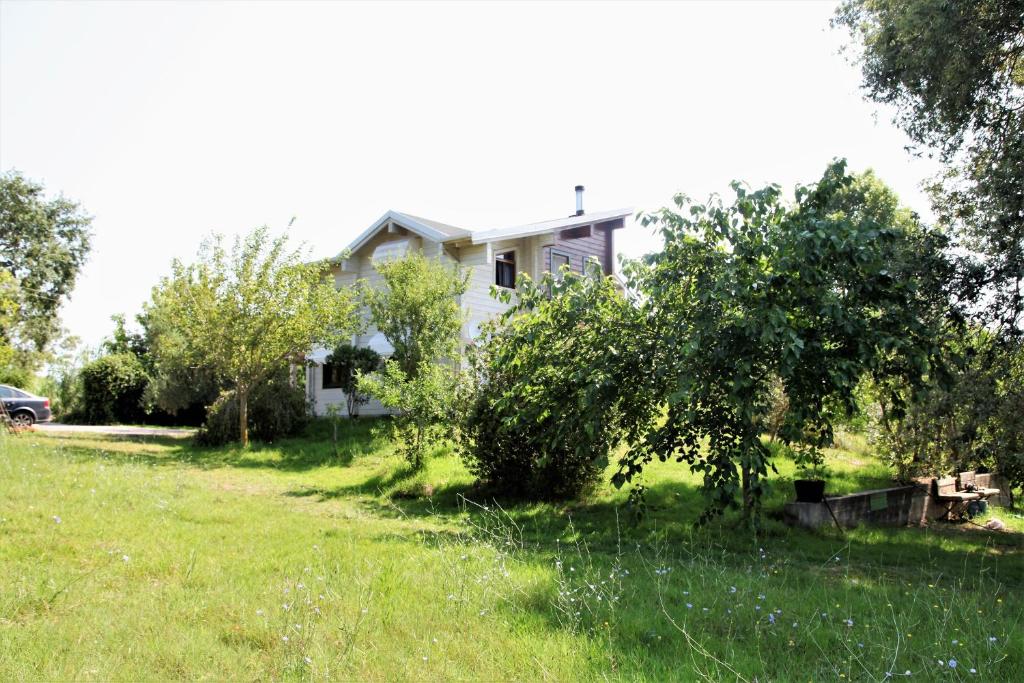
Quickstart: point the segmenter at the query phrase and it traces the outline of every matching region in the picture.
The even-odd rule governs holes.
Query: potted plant
[[[820,503],[824,500],[825,482],[824,458],[820,449],[814,448],[796,449],[795,458],[798,472],[798,476],[794,481],[797,502]]]

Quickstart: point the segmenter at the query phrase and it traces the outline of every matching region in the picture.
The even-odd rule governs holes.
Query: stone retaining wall
[[[863,524],[878,526],[893,526],[924,525],[943,516],[946,511],[946,504],[933,500],[929,493],[931,478],[920,480],[913,485],[859,492],[843,496],[827,497],[828,507],[822,503],[789,502],[785,507],[786,516],[793,523],[807,528],[835,524],[829,510],[829,506],[841,526],[853,527]],[[996,474],[978,474],[976,480],[978,485],[984,487],[999,488],[1001,493],[988,499],[990,505],[1008,506],[1011,500],[1004,480]]]

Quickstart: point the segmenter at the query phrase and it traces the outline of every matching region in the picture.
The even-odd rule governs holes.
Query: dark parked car
[[[26,427],[38,422],[48,422],[52,417],[49,398],[39,397],[17,388],[6,385],[0,385],[0,397],[8,414],[15,425]]]

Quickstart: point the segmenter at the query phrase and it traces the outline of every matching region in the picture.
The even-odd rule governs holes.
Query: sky
[[[921,182],[936,171],[933,162],[908,155],[906,137],[891,124],[891,113],[863,100],[858,69],[840,51],[848,36],[829,27],[833,2],[611,3],[360,3],[40,2],[0,0],[0,171],[15,170],[80,203],[93,218],[93,252],[61,317],[69,331],[93,346],[112,330],[111,314],[135,315],[173,258],[192,260],[202,239],[214,231],[233,237],[265,223],[321,257],[335,254],[387,210],[394,209],[471,229],[508,226],[565,216],[575,211],[574,185],[584,184],[587,211],[628,207],[648,211],[667,205],[677,191],[702,200],[737,178],[755,186],[775,181],[786,188],[816,180],[833,157],[846,157],[854,170],[873,168],[914,211],[929,216]],[[618,252],[636,257],[659,246],[649,230],[633,224],[616,234]]]

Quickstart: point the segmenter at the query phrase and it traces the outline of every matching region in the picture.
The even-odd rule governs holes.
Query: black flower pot
[[[798,479],[794,481],[797,502],[820,503],[824,500],[825,481],[817,479]]]

